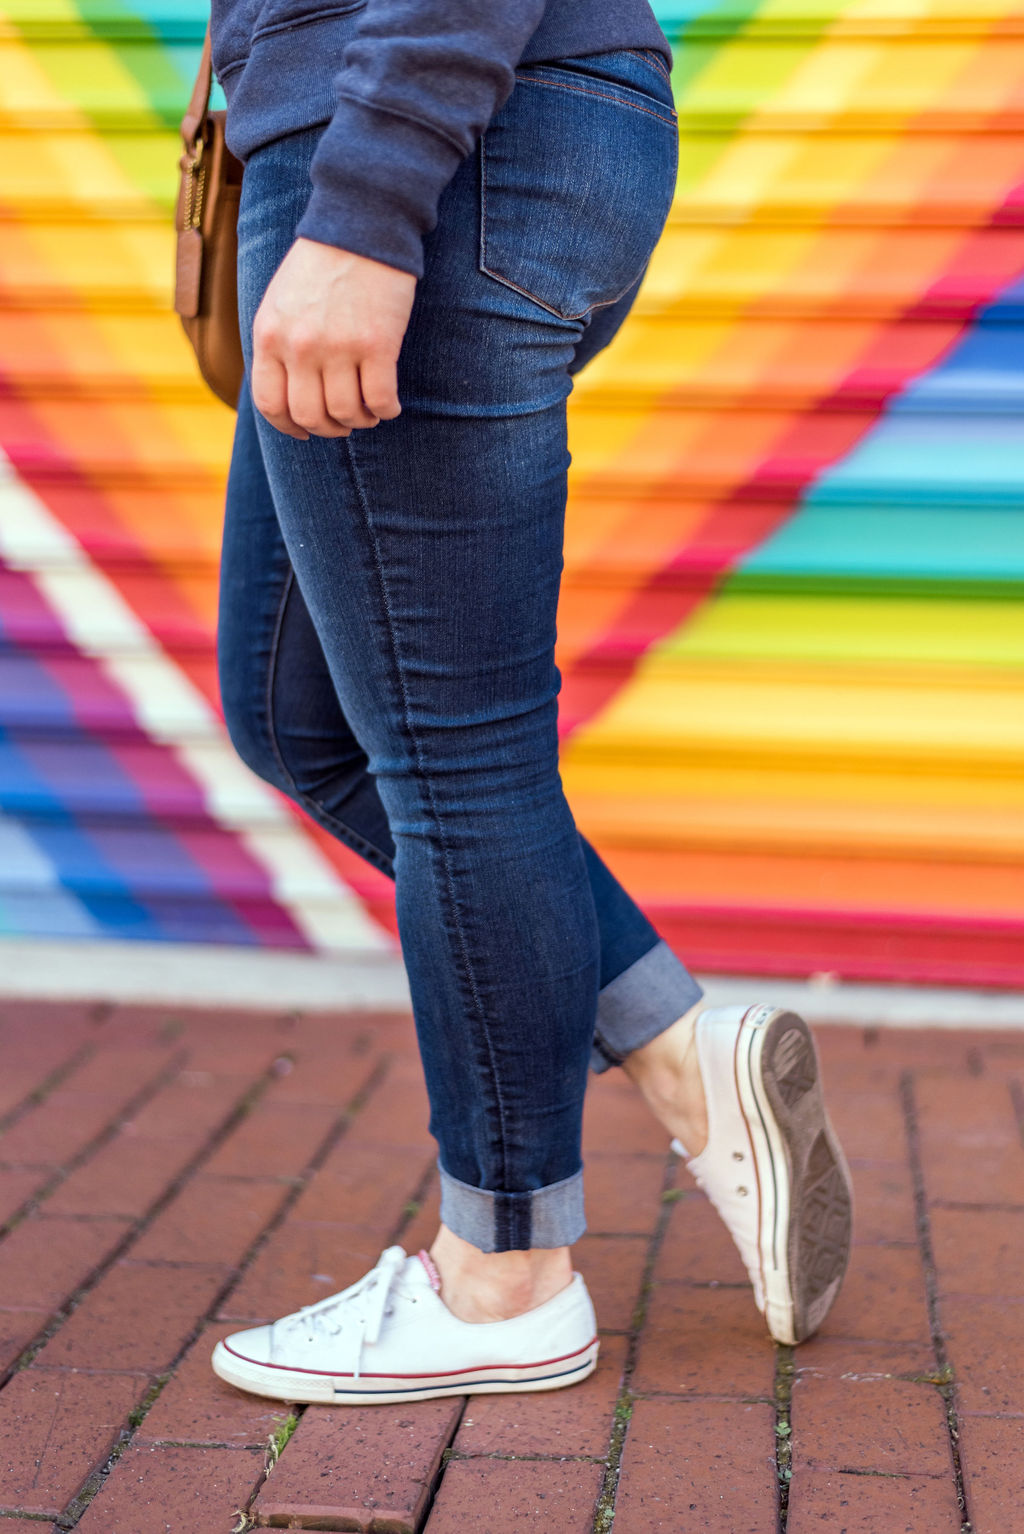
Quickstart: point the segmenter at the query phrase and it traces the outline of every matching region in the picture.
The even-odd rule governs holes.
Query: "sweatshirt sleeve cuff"
[[[333,119],[321,137],[311,168],[312,195],[297,230],[297,236],[345,249],[419,276],[423,273],[422,237],[435,226],[441,194],[456,171],[465,151],[445,135],[420,122],[342,95]]]

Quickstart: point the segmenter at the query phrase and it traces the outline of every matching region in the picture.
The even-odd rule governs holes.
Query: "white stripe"
[[[394,951],[393,939],[367,914],[360,901],[276,794],[249,771],[233,752],[217,714],[186,674],[169,658],[112,583],[29,487],[19,480],[6,457],[0,451],[0,554],[11,567],[30,574],[79,650],[93,658],[130,701],[140,726],[156,741],[168,747],[202,789],[207,810],[215,821],[238,834],[252,857],[269,877],[274,898],[287,908],[302,933],[314,947],[330,950]]]

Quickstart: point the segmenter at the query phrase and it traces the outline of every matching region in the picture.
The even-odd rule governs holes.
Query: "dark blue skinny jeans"
[[[230,477],[222,567],[218,659],[227,727],[242,758],[342,841],[395,879],[399,926],[439,1154],[443,1222],[484,1251],[568,1245],[584,1231],[580,1130],[588,1064],[601,1071],[662,1031],[701,995],[697,985],[576,828],[559,780],[555,641],[568,461],[565,408],[573,374],[612,337],[629,308],[671,203],[677,144],[671,89],[659,54],[629,50],[519,69],[514,90],[444,192],[399,362],[400,417],[342,439],[291,440],[256,414],[244,388]],[[254,315],[269,281],[291,244],[310,191],[308,172],[320,130],[313,128],[258,150],[246,166],[239,229],[240,313],[248,363]]]

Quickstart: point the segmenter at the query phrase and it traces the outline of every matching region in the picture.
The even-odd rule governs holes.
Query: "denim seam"
[[[293,567],[289,566],[283,585],[272,632],[264,701],[264,706],[268,735],[273,753],[279,768],[294,794],[299,794],[293,777],[284,760],[277,737],[273,701],[273,691],[276,678],[279,649],[285,611],[295,578]]]
[[[626,1057],[613,1049],[596,1029],[592,1040],[593,1046],[611,1065],[621,1066]]]
[[[584,319],[598,310],[615,304],[634,287],[639,279],[635,277],[623,287],[621,291],[609,299],[602,300],[576,313],[566,313],[556,308],[530,290],[499,273],[487,265],[487,175],[486,130],[480,140],[480,170],[481,204],[479,269],[486,276],[527,298],[558,319],[569,321]]]
[[[293,798],[315,818],[319,819],[330,829],[342,833],[342,838],[358,853],[387,873],[393,873],[392,860],[336,817],[316,799],[299,789],[281,751],[276,729],[276,719],[273,696],[285,611],[295,583],[294,567],[290,567],[285,580],[274,623],[271,643],[264,705],[268,737],[275,760]]]
[[[585,87],[568,84],[564,82],[537,78],[516,71],[516,78],[519,83],[550,88],[554,88],[592,96],[609,101],[626,109],[639,112],[652,117],[666,126],[673,128],[677,126],[678,118],[676,113],[669,108],[670,115],[664,115],[650,108],[644,107],[607,92],[598,91]]]
[[[671,76],[660,55],[652,57],[638,49],[629,48],[625,51],[657,72],[663,80],[671,85]]]
[[[392,656],[403,701],[404,723],[415,752],[417,764],[426,792],[432,817],[438,833],[444,864],[446,889],[464,972],[470,988],[487,1051],[493,1094],[497,1106],[500,1130],[501,1180],[507,1181],[507,1133],[505,1108],[502,1098],[491,1037],[473,969],[453,887],[449,848],[429,777],[424,767],[422,749],[412,722],[411,713],[383,562],[370,515],[368,500],[357,468],[350,438],[344,438],[343,443],[353,483],[373,552],[376,573],[381,592]],[[508,1218],[499,1219],[499,1211],[504,1214],[500,1197],[495,1197],[495,1235],[508,1240]]]

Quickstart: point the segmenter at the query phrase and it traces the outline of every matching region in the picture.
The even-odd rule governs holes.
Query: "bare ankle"
[[[705,1003],[699,1002],[653,1039],[628,1055],[622,1067],[640,1090],[652,1111],[671,1134],[679,1139],[691,1155],[699,1154],[707,1144],[708,1128],[706,1100],[700,1073],[696,1039],[696,1021]]]
[[[497,1253],[484,1253],[442,1224],[429,1252],[441,1276],[441,1298],[451,1312],[463,1321],[482,1322],[509,1319],[543,1304],[568,1285],[574,1275],[569,1247]]]

